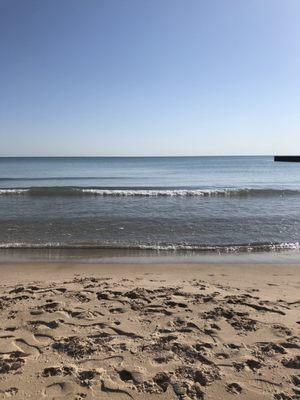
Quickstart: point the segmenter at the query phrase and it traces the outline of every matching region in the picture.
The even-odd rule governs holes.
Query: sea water
[[[299,248],[300,234],[300,163],[275,163],[272,157],[267,156],[251,157],[109,157],[43,158],[0,158],[0,249],[40,248],[63,249],[124,249],[174,252],[178,251],[209,252],[239,252],[274,251]]]

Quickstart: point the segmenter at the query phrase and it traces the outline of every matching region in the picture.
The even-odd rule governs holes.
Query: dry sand
[[[0,398],[29,399],[186,399],[300,399],[300,312],[300,265],[177,265],[107,265],[35,264],[5,265],[0,266]]]

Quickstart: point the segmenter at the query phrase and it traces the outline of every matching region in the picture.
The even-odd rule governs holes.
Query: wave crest
[[[26,194],[24,193],[29,192],[30,189],[0,189],[0,195],[13,195]]]
[[[94,189],[79,189],[83,193],[104,196],[109,196],[124,197],[128,196],[151,197],[156,197],[160,196],[169,197],[173,196],[178,197],[186,197],[221,195],[228,195],[236,193],[240,190],[236,189]]]
[[[192,244],[170,243],[131,244],[114,244],[108,245],[93,243],[88,244],[74,243],[61,243],[57,242],[39,243],[12,242],[10,243],[0,243],[0,249],[84,249],[107,250],[131,250],[135,251],[140,250],[161,252],[159,251],[176,252],[187,252],[210,253],[244,253],[274,251],[295,250],[300,251],[300,242],[266,243],[233,244],[216,245]]]
[[[296,189],[257,188],[203,188],[199,189],[183,188],[164,188],[124,187],[120,188],[114,187],[67,187],[54,187],[41,187],[19,188],[0,188],[0,195],[19,195],[42,196],[85,196],[90,195],[108,197],[194,197],[211,197],[218,196],[222,197],[263,196],[279,196],[300,195],[300,190]]]

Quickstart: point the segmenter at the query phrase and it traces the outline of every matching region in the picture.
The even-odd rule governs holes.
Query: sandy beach
[[[1,264],[0,269],[1,278],[0,295],[1,326],[0,331],[0,398],[29,399],[202,399],[300,399],[300,341],[299,337],[300,323],[300,265],[214,265],[210,264],[170,265],[101,265],[59,264]]]

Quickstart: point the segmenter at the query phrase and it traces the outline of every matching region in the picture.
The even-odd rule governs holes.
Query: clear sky
[[[183,155],[300,153],[300,0],[20,0],[0,0],[0,156],[75,155]]]

